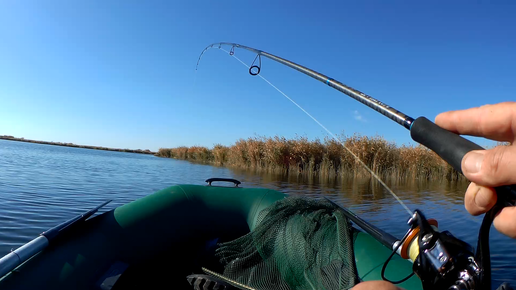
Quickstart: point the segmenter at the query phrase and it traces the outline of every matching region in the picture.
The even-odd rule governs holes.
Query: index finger
[[[500,104],[482,106],[465,110],[453,111],[442,113],[436,117],[435,122],[440,127],[458,134],[469,135],[483,137],[498,141],[514,142],[516,134],[516,102],[505,102]]]

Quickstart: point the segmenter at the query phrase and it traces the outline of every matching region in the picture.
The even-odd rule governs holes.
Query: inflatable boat
[[[326,201],[295,197],[270,189],[238,187],[239,181],[232,180],[236,186],[212,186],[212,182],[226,179],[209,179],[209,185],[176,185],[87,219],[83,216],[57,229],[43,233],[40,237],[0,259],[0,270],[5,274],[0,281],[0,289],[191,289],[195,286],[201,289],[208,289],[207,281],[195,279],[201,277],[213,278],[214,282],[242,289],[337,289],[348,289],[360,281],[381,280],[382,266],[393,251],[369,235],[352,227],[349,221],[338,213],[339,209]],[[385,276],[392,280],[400,280],[412,272],[412,263],[395,255],[385,270]],[[422,289],[420,280],[415,276],[398,285],[407,289]]]

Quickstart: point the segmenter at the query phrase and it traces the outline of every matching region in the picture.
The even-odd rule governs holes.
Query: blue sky
[[[307,1],[16,1],[0,1],[0,133],[33,139],[115,147],[151,149],[184,145],[232,144],[235,140],[257,135],[294,137],[298,135],[321,139],[326,136],[322,129],[270,86],[257,77],[250,76],[241,64],[220,50],[212,49],[205,54],[197,72],[195,66],[199,53],[209,44],[222,41],[235,42],[261,49],[315,69],[372,96],[413,117],[424,116],[432,119],[440,112],[515,99],[516,2],[500,1],[496,4],[480,4],[469,1]],[[400,144],[411,141],[407,130],[359,103],[306,76],[264,58],[261,74],[296,101],[334,133],[374,135],[378,134]],[[237,49],[236,56],[251,64],[254,54]]]

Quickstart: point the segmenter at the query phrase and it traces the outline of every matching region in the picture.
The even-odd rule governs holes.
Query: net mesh
[[[326,200],[318,200],[299,197],[288,197],[274,203],[259,214],[257,226],[253,231],[235,240],[220,244],[216,253],[224,267],[223,276],[229,279],[255,289],[283,289],[287,290],[302,289],[316,289],[320,290],[351,289],[358,281],[354,260],[351,226],[348,220],[337,207]]]

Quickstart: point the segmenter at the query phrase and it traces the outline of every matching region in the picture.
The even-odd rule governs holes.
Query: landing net
[[[258,225],[252,232],[235,240],[221,244],[216,253],[224,266],[223,276],[229,280],[247,286],[238,288],[249,289],[292,290],[296,289],[325,290],[349,289],[358,283],[353,251],[352,229],[350,222],[336,206],[325,200],[318,200],[292,196],[278,201],[261,212],[258,217]]]

